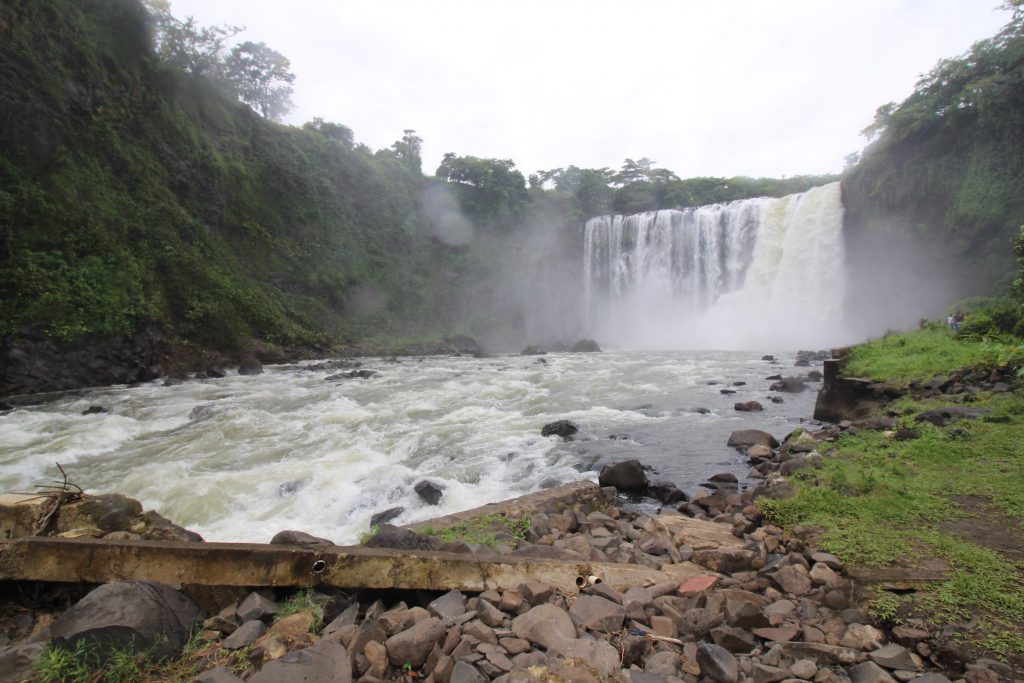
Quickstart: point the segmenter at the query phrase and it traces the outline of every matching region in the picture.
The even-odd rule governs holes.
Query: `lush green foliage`
[[[866,148],[860,161],[844,175],[843,186],[848,242],[868,242],[871,235],[882,235],[888,243],[901,239],[912,245],[907,254],[918,253],[918,266],[935,274],[940,268],[961,295],[1004,290],[1013,265],[1008,244],[1015,238],[1024,218],[1024,74],[1024,16],[1018,6],[1010,23],[994,37],[976,43],[965,56],[943,60],[919,81],[913,93],[902,102],[883,105],[864,134],[875,140]]]
[[[0,6],[0,61],[12,73],[0,102],[0,226],[0,334],[30,324],[64,340],[91,334],[127,334],[155,321],[206,347],[232,349],[253,337],[277,344],[314,344],[325,340],[445,327],[447,283],[434,287],[438,266],[450,255],[421,232],[418,211],[421,177],[412,169],[408,136],[401,151],[373,152],[338,140],[339,128],[287,129],[261,120],[206,80],[173,69],[153,56],[147,12],[140,5],[112,0],[33,2],[24,0]]]
[[[278,606],[277,620],[301,612],[309,612],[313,617],[309,631],[316,634],[324,624],[324,610],[322,601],[318,599],[316,592],[310,588],[305,588],[298,591]]]
[[[853,348],[843,372],[847,375],[905,383],[915,379],[926,378],[965,367],[978,366],[996,366],[1018,368],[1024,361],[1024,345],[1018,341],[989,339],[978,342],[958,338],[955,332],[946,328],[943,324],[929,323],[920,330],[912,333],[894,333]],[[970,315],[965,324],[965,329],[974,316]]]
[[[493,514],[480,516],[467,521],[437,530],[430,527],[423,527],[416,530],[421,534],[435,536],[445,542],[460,541],[471,544],[493,545],[497,540],[497,534],[501,533],[510,535],[519,540],[524,540],[531,524],[527,517],[513,518],[502,515]]]

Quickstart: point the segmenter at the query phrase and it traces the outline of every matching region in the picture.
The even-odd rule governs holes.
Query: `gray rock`
[[[559,420],[542,426],[541,435],[545,437],[553,435],[565,438],[570,437],[578,432],[578,426],[568,420]]]
[[[697,660],[702,674],[720,683],[737,683],[739,675],[738,661],[734,655],[720,646],[701,642],[697,649]]]
[[[242,601],[235,611],[240,622],[245,622],[253,620],[260,620],[277,615],[277,604],[257,593],[253,592]]]
[[[442,619],[454,619],[462,615],[466,612],[466,598],[459,590],[451,590],[428,604],[428,609],[433,615]]]
[[[931,672],[913,679],[914,683],[951,683],[950,679],[941,673]]]
[[[754,663],[752,668],[753,678],[755,683],[775,683],[791,677],[790,671],[776,667],[761,663]]]
[[[631,683],[666,683],[666,677],[649,672],[634,670],[626,670],[625,672]]]
[[[222,647],[232,650],[237,650],[252,644],[267,631],[267,627],[262,621],[256,620],[252,620],[244,623],[239,627],[229,636],[220,643]]]
[[[647,657],[644,663],[644,670],[649,674],[661,677],[677,677],[679,674],[680,657],[676,652],[668,651],[661,651],[652,654]]]
[[[366,547],[390,548],[404,550],[438,550],[443,543],[437,538],[422,535],[408,529],[404,529],[388,524],[381,524],[378,533],[364,543]]]
[[[359,604],[355,602],[350,605],[326,626],[321,631],[321,635],[328,635],[337,631],[344,626],[349,625],[355,625],[358,616],[359,608]]]
[[[731,432],[726,445],[744,450],[748,447],[759,444],[772,448],[777,448],[780,444],[770,433],[759,430],[750,429],[746,430],[738,430]]]
[[[492,628],[497,628],[503,625],[505,617],[504,613],[486,600],[479,600],[477,604],[477,616],[483,623]]]
[[[195,677],[194,683],[242,683],[243,679],[237,676],[228,669],[229,668],[222,666],[203,672]]]
[[[904,647],[895,643],[891,643],[868,653],[868,657],[878,665],[888,669],[898,669],[902,670],[915,671],[921,669],[911,656],[911,653]]]
[[[577,659],[584,662],[598,673],[609,678],[619,672],[619,651],[608,642],[604,640],[569,639],[561,641],[551,648],[556,653],[568,659]]]
[[[392,665],[400,668],[407,663],[418,669],[426,660],[434,646],[442,643],[445,637],[446,631],[442,620],[437,618],[429,618],[417,623],[410,628],[394,635],[385,641],[389,659]]]
[[[576,628],[569,614],[552,604],[542,604],[515,618],[512,622],[512,631],[517,637],[522,638],[546,648],[550,648],[566,639],[573,639],[577,637]]]
[[[327,539],[316,537],[302,531],[288,530],[279,531],[270,541],[271,545],[284,545],[304,547],[308,548],[317,547],[334,546],[333,541]]]
[[[743,402],[738,402],[734,404],[734,410],[740,412],[756,412],[763,411],[763,405],[759,402],[755,400]]]
[[[795,662],[789,667],[794,676],[807,680],[811,680],[817,673],[818,669],[817,665],[811,659],[802,659]]]
[[[151,649],[155,657],[170,657],[178,654],[189,639],[192,627],[201,618],[201,611],[191,599],[167,585],[146,581],[127,581],[102,585],[92,591],[55,621],[52,628],[53,646],[73,650],[79,641],[97,645],[102,656],[115,648]]]
[[[798,597],[805,595],[811,591],[812,587],[811,579],[805,574],[801,573],[792,565],[785,565],[777,571],[772,578],[780,587],[784,592]]]
[[[640,492],[646,489],[649,482],[641,464],[638,460],[632,459],[604,466],[599,474],[599,486],[613,486],[620,491],[633,491]]]
[[[579,595],[570,608],[570,614],[576,616],[582,626],[587,629],[606,633],[610,633],[621,630],[625,617],[625,609],[620,605],[604,598],[592,595]]]
[[[748,653],[755,647],[756,642],[750,631],[728,626],[720,626],[710,630],[709,634],[716,645],[720,646],[733,653]]]
[[[704,637],[711,629],[720,625],[723,621],[722,615],[703,608],[694,608],[684,612],[681,618],[677,623],[680,633],[686,635],[692,635],[698,638]]]
[[[48,644],[43,642],[23,643],[0,648],[0,681],[10,682],[36,680],[34,677],[39,673],[34,669],[37,662],[49,648]]]
[[[448,683],[487,683],[488,679],[473,665],[463,661],[457,661],[454,666]]]
[[[340,644],[326,640],[322,640],[311,647],[291,652],[278,659],[266,664],[249,679],[249,683],[351,683],[352,675],[352,666],[346,649]]]
[[[881,667],[871,661],[867,661],[851,667],[846,671],[852,683],[896,683],[895,679]]]

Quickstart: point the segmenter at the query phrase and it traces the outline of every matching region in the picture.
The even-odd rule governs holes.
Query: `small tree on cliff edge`
[[[225,61],[225,74],[241,100],[252,107],[264,117],[270,120],[279,121],[292,107],[291,97],[295,76],[290,70],[290,62],[285,56],[262,43],[246,41],[233,48]]]

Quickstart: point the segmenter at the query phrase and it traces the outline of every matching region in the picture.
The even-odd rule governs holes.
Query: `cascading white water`
[[[590,219],[585,226],[584,253],[584,294],[589,334],[606,342],[634,348],[765,348],[769,346],[803,346],[834,343],[841,338],[841,308],[845,287],[844,256],[842,237],[843,210],[838,182],[780,198],[760,198],[679,210],[668,210],[625,216],[603,216]]]

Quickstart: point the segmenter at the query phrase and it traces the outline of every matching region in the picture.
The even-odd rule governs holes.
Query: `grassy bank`
[[[870,595],[872,614],[881,621],[896,622],[915,617],[940,625],[953,624],[952,634],[965,645],[1009,660],[1024,661],[1024,427],[1024,398],[1019,391],[1010,393],[982,392],[926,398],[908,396],[887,407],[904,433],[871,431],[843,433],[820,469],[806,470],[793,477],[797,495],[788,499],[761,503],[769,518],[784,526],[811,525],[823,528],[822,547],[854,565],[903,567],[910,574],[923,569],[946,577],[924,589],[909,593],[877,591]],[[1019,370],[1022,353],[1019,344],[956,339],[951,332],[935,327],[908,334],[891,335],[853,350],[845,373],[907,385],[968,366],[1000,366],[1011,379]],[[991,411],[977,419],[957,421],[941,428],[915,419],[924,410],[961,403]]]

